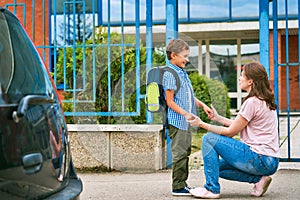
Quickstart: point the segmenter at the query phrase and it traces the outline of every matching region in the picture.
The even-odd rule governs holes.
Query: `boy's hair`
[[[189,46],[184,40],[180,39],[174,39],[170,40],[166,48],[167,59],[170,60],[171,58],[171,53],[174,52],[174,53],[178,54],[183,51],[185,50],[189,50]]]

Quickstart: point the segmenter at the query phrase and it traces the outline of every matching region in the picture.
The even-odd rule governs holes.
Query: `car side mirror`
[[[56,102],[55,99],[50,98],[46,96],[38,95],[28,95],[24,97],[23,97],[19,104],[17,111],[14,111],[12,115],[14,121],[17,123],[19,122],[19,119],[25,115],[28,109],[29,105],[49,104],[52,104]]]

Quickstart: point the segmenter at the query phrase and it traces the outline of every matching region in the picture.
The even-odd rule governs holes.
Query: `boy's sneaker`
[[[177,189],[172,191],[172,195],[175,196],[191,196],[191,194],[189,192],[190,188],[188,187],[184,187],[186,188]]]
[[[188,186],[186,186],[189,191],[192,189],[196,188],[195,187],[187,185]]]

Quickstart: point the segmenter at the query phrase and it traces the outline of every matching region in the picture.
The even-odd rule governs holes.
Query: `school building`
[[[31,0],[0,0],[0,6],[7,8],[16,14],[24,25],[29,35],[38,48],[46,63],[53,70],[55,66],[53,49],[62,47],[69,44],[58,45],[54,42],[59,31],[57,23],[62,23],[66,29],[66,23],[57,19],[66,14],[65,9],[67,5],[75,6],[80,3],[80,14],[92,16],[88,18],[92,21],[91,26],[101,26],[108,27],[111,32],[115,31],[127,35],[134,35],[144,43],[153,48],[165,45],[168,35],[168,24],[175,27],[172,31],[177,31],[173,35],[181,38],[187,41],[191,47],[190,61],[192,65],[189,70],[197,70],[200,74],[204,74],[211,78],[223,81],[229,89],[229,95],[231,99],[231,108],[233,112],[239,109],[241,100],[245,93],[238,88],[238,78],[244,63],[261,60],[262,50],[261,45],[268,45],[269,53],[268,69],[272,86],[278,85],[278,100],[280,113],[300,113],[300,73],[299,62],[300,58],[299,45],[299,0],[255,0],[251,1],[231,0],[194,1],[190,0],[169,0],[155,1],[143,0],[139,1],[119,0],[88,0],[84,1],[44,0],[39,1]],[[268,5],[269,28],[268,41],[264,44],[261,37],[261,15],[266,7],[261,8],[263,2]]]

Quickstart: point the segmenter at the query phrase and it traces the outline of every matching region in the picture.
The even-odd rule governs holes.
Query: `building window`
[[[206,44],[201,45],[202,52],[200,56],[202,55],[202,72],[212,79],[217,79],[223,82],[227,86],[231,100],[231,111],[234,113],[240,109],[242,98],[246,96],[246,91],[241,91],[238,85],[238,79],[242,69],[242,66],[246,63],[254,61],[259,61],[259,39],[234,39],[232,40],[206,40]],[[209,66],[205,66],[208,64],[209,62]]]

